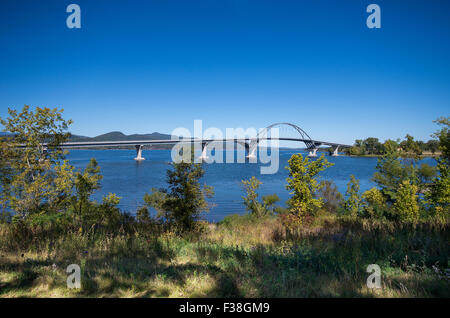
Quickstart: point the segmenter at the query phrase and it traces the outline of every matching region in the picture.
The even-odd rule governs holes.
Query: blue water
[[[71,164],[80,169],[85,168],[91,157],[97,158],[103,177],[100,188],[92,197],[99,202],[102,197],[110,192],[121,196],[120,209],[135,215],[136,208],[143,204],[144,193],[150,193],[152,188],[166,187],[166,170],[170,167],[171,157],[171,150],[152,150],[142,151],[146,161],[137,162],[133,159],[136,155],[135,150],[71,150],[68,158]],[[285,187],[288,174],[286,168],[288,159],[295,153],[306,153],[296,150],[280,150],[279,169],[276,174],[266,175],[260,174],[260,166],[268,166],[260,163],[204,164],[205,172],[202,182],[214,187],[215,196],[209,200],[212,206],[209,212],[204,215],[205,219],[213,222],[221,220],[226,215],[236,213],[245,213],[242,197],[244,192],[240,181],[255,176],[262,182],[259,193],[263,195],[275,193],[279,196],[281,206],[288,199],[289,195]],[[320,174],[321,179],[332,180],[337,186],[340,192],[344,194],[351,174],[360,180],[361,191],[367,190],[376,185],[371,180],[375,170],[377,158],[362,158],[342,156],[338,157],[327,156],[327,160],[335,164]],[[434,165],[434,159],[428,158],[422,161]]]

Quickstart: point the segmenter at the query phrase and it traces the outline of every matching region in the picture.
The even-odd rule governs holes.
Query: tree
[[[334,182],[327,180],[325,180],[320,182],[319,195],[323,200],[324,204],[323,207],[327,210],[331,212],[337,212],[338,208],[339,207],[341,203],[343,198],[341,193],[338,191],[337,187],[334,183]]]
[[[365,214],[370,217],[375,217],[379,218],[383,215],[386,210],[386,203],[385,199],[380,190],[374,187],[369,190],[365,191],[362,195],[362,204]]]
[[[347,197],[343,204],[344,213],[349,215],[355,217],[357,216],[360,210],[361,202],[361,198],[359,194],[360,187],[359,182],[353,175],[350,176],[350,181],[348,182],[346,194]]]
[[[100,173],[100,168],[95,158],[91,158],[89,163],[82,173],[78,171],[75,176],[75,195],[72,199],[72,205],[77,214],[81,217],[89,213],[92,206],[90,201],[90,197],[94,191],[100,188],[99,182],[102,178],[102,175]]]
[[[378,138],[370,137],[364,140],[364,147],[366,150],[368,154],[377,154],[381,153],[382,148],[382,144],[379,142]]]
[[[444,118],[442,117],[435,121],[437,123],[443,127],[432,136],[439,138],[439,149],[442,153],[440,158],[437,159],[437,169],[438,173],[433,180],[429,191],[425,193],[427,199],[427,203],[429,203],[436,214],[438,214],[441,219],[447,219],[450,215],[450,141],[450,117]]]
[[[425,145],[425,149],[433,153],[434,155],[439,149],[439,141],[437,140],[432,139],[428,141],[427,142]]]
[[[418,142],[414,141],[414,138],[408,134],[407,134],[404,141],[401,142],[400,145],[404,153],[414,158],[418,158],[418,156],[422,154],[422,150],[419,145]]]
[[[206,198],[213,195],[212,187],[206,185],[200,186],[200,180],[204,174],[201,164],[189,163],[182,161],[179,163],[172,163],[172,169],[167,170],[167,177],[168,189],[153,190],[151,194],[145,194],[144,199],[146,205],[157,210],[160,217],[164,218],[169,225],[174,226],[178,233],[195,230],[200,214],[208,210],[208,206]]]
[[[64,159],[65,153],[60,147],[69,137],[67,130],[72,121],[62,119],[62,110],[36,107],[35,111],[31,111],[29,106],[25,105],[19,114],[16,110],[8,109],[9,117],[5,120],[0,118],[0,123],[4,126],[4,130],[12,134],[11,138],[3,138],[2,143],[2,155],[6,153],[6,160],[7,170],[3,169],[1,178],[2,186],[2,199],[7,198],[8,203],[16,213],[16,217],[26,218],[29,214],[46,210],[53,211],[62,211],[69,203],[71,192],[70,182],[72,170]],[[4,147],[9,148],[5,152]]]
[[[270,213],[274,212],[276,207],[275,204],[280,200],[276,194],[268,195],[262,197],[262,203],[258,199],[258,194],[256,191],[262,183],[256,177],[252,176],[249,180],[242,180],[242,184],[245,190],[247,195],[243,198],[246,209],[253,215],[257,217],[262,217]]]
[[[408,180],[404,180],[400,185],[398,191],[397,198],[393,205],[394,215],[401,221],[414,222],[418,220],[419,216],[419,209],[417,191],[418,191],[417,186],[413,184]]]
[[[248,180],[242,180],[242,184],[246,192],[246,196],[242,197],[244,201],[244,204],[247,210],[252,214],[258,217],[260,217],[266,214],[263,204],[258,201],[258,195],[256,191],[262,183],[262,182],[253,176]]]
[[[418,185],[419,180],[417,174],[417,170],[414,166],[413,162],[406,162],[401,160],[396,152],[389,152],[378,159],[375,173],[372,179],[375,183],[376,182],[387,202],[392,203],[395,201],[398,188],[402,181],[409,180]]]
[[[334,164],[328,162],[323,155],[315,161],[309,161],[308,157],[303,158],[301,154],[295,154],[288,160],[289,166],[287,168],[289,175],[286,188],[290,191],[291,197],[288,201],[288,203],[290,214],[290,222],[293,222],[293,226],[297,225],[302,223],[305,217],[313,214],[315,210],[321,207],[324,200],[316,195],[321,186],[317,180],[317,176],[320,172],[333,165]]]
[[[443,127],[432,136],[438,138],[439,142],[439,150],[441,151],[442,155],[441,157],[447,161],[447,163],[450,162],[450,117],[444,118],[446,117],[441,117],[434,121],[436,123],[441,126]]]

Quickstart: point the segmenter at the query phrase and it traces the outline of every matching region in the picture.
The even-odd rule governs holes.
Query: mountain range
[[[94,141],[121,141],[142,140],[162,140],[171,139],[171,135],[163,134],[156,132],[149,134],[136,134],[126,135],[121,132],[117,131],[107,133],[94,137],[90,137],[78,135],[71,135],[69,142]]]

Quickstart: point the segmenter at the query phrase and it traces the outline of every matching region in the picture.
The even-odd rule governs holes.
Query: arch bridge
[[[213,139],[185,138],[181,138],[162,140],[143,140],[121,141],[97,141],[75,142],[67,142],[60,145],[60,147],[65,148],[98,147],[130,146],[131,145],[135,146],[137,155],[134,159],[138,161],[146,159],[142,157],[142,150],[145,145],[153,145],[185,143],[202,143],[202,153],[201,158],[206,159],[207,148],[209,144],[221,142],[233,142],[244,146],[247,154],[247,158],[256,158],[256,150],[260,141],[267,140],[290,141],[304,143],[309,152],[309,157],[317,157],[317,150],[322,146],[330,146],[333,150],[332,156],[338,156],[339,148],[351,147],[351,145],[344,144],[327,141],[321,141],[313,139],[301,128],[294,124],[286,122],[272,124],[263,129],[253,138],[235,138]],[[298,133],[298,137],[273,137],[268,135],[272,128],[280,127],[282,126],[291,127]],[[44,144],[43,147],[48,146]]]

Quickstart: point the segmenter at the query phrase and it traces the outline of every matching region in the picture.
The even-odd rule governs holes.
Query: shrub
[[[381,218],[386,209],[386,201],[381,192],[381,191],[374,187],[369,190],[365,191],[362,195],[362,204],[364,211],[364,215],[370,217]]]
[[[359,194],[360,185],[359,184],[359,180],[358,180],[353,176],[355,175],[351,175],[350,180],[348,183],[346,192],[347,198],[342,204],[343,210],[344,210],[344,214],[354,217],[358,216],[361,206],[361,198]]]
[[[397,198],[393,205],[393,211],[398,220],[402,221],[411,222],[416,222],[419,217],[419,209],[417,192],[418,188],[417,186],[412,184],[409,180],[405,180],[400,184],[397,196]]]
[[[338,191],[337,187],[334,183],[334,182],[327,180],[325,180],[320,182],[320,187],[318,192],[320,197],[322,198],[324,203],[323,206],[327,211],[335,213],[337,212],[343,198],[341,193]]]
[[[291,197],[288,201],[289,210],[291,215],[285,219],[289,222],[288,226],[292,226],[294,227],[302,223],[305,217],[313,215],[315,211],[321,207],[323,203],[322,198],[317,197],[316,193],[321,187],[317,179],[317,175],[328,167],[332,166],[334,164],[328,162],[323,155],[315,161],[310,161],[307,157],[303,158],[301,154],[294,154],[288,161],[289,165],[287,168],[289,172],[289,176],[287,179],[287,184],[286,188],[290,191]]]

